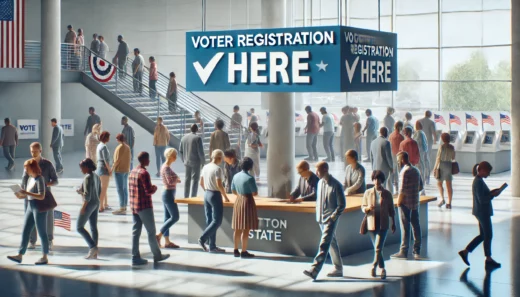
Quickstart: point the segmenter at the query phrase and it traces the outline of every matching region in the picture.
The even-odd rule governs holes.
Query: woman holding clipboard
[[[480,234],[473,239],[464,250],[460,251],[459,254],[466,265],[470,266],[468,256],[479,244],[483,242],[484,248],[484,252],[486,257],[485,264],[486,269],[493,269],[501,267],[501,264],[495,261],[491,256],[492,224],[491,217],[493,214],[492,200],[499,195],[507,187],[507,183],[506,183],[497,189],[490,190],[484,181],[484,178],[487,178],[492,170],[492,166],[488,162],[484,161],[473,166],[473,173],[474,179],[472,187],[473,199],[473,209],[472,213],[477,219],[479,223]]]

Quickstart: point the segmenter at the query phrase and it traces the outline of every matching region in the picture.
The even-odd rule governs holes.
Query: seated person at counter
[[[310,169],[309,163],[305,161],[301,161],[296,167],[297,171],[300,176],[299,180],[294,190],[289,195],[290,202],[316,201],[316,189],[319,179]]]
[[[354,150],[348,150],[345,155],[346,161],[348,165],[346,168],[346,172],[345,179],[343,186],[345,190],[346,195],[360,194],[364,193],[366,189],[365,178],[365,169],[358,161],[358,153]]]

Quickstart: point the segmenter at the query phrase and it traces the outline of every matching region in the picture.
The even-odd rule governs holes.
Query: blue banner
[[[345,27],[332,26],[328,27],[311,27],[289,28],[242,30],[186,33],[186,87],[188,91],[259,92],[342,92],[392,90],[397,90],[397,39],[395,34]]]

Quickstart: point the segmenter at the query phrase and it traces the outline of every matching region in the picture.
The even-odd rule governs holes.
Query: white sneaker
[[[98,248],[96,247],[92,248],[91,248],[88,253],[86,257],[84,258],[87,259],[97,259],[98,253]]]

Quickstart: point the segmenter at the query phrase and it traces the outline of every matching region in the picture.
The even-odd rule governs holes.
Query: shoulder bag
[[[361,235],[365,235],[368,231],[367,220],[367,215],[369,214],[365,214],[365,215],[361,223],[360,229],[360,233]]]
[[[42,212],[46,212],[53,209],[57,206],[57,204],[52,194],[48,189],[48,187],[46,187],[45,191],[45,195],[43,200],[34,200],[37,208],[40,213]],[[35,186],[36,188],[36,185],[34,185],[33,190]],[[44,178],[42,177],[41,177],[39,178]],[[33,192],[31,191],[30,191],[28,192]]]
[[[456,162],[452,162],[452,170],[451,170],[453,175],[455,175],[459,173],[460,171],[458,162],[454,161]]]

